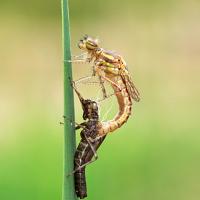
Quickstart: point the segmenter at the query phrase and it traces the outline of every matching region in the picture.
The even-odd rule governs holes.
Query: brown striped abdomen
[[[79,144],[75,153],[74,162],[74,169],[76,169],[85,164],[91,161],[94,155],[94,153],[85,138],[82,138]],[[86,166],[83,167],[75,172],[74,174],[75,188],[76,195],[81,199],[87,197],[87,187],[86,183],[85,170]],[[92,145],[95,151],[97,151],[97,150],[104,140],[106,136],[99,138],[98,140],[92,143]]]

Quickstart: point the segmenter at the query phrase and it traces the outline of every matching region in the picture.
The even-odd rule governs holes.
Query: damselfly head
[[[80,40],[78,44],[78,47],[83,50],[91,51],[97,48],[98,48],[98,39],[95,39],[87,35],[86,34],[83,38],[83,39]]]

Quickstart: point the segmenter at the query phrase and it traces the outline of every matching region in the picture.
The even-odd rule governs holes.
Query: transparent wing
[[[108,82],[106,81],[105,81],[98,76],[85,76],[80,78],[76,80],[74,80],[74,81],[77,87],[79,87],[79,88],[83,86],[83,90],[86,89],[89,94],[91,90],[96,90],[96,93],[98,97],[100,97],[100,92],[102,97],[103,96],[104,97],[99,98],[98,99],[99,102],[107,99],[114,95],[113,91],[108,88],[111,88]]]
[[[139,100],[140,102],[140,97],[138,96],[140,96],[139,92],[135,86],[130,75],[128,74],[130,73],[123,73],[122,72],[121,77],[124,83],[125,84],[129,94],[131,97],[133,99],[138,102]]]

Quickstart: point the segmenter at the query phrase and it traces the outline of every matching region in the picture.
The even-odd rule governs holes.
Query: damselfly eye
[[[84,39],[87,39],[88,37],[87,33],[84,37]]]

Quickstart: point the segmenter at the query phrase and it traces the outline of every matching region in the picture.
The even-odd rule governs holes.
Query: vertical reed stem
[[[63,44],[64,76],[64,114],[66,118],[64,125],[64,173],[63,194],[63,200],[75,200],[77,199],[75,194],[74,187],[74,177],[73,175],[69,176],[66,175],[70,174],[73,170],[73,165],[75,146],[75,132],[74,125],[72,125],[74,121],[74,103],[73,90],[71,86],[72,74],[72,73],[71,63],[66,60],[71,60],[70,39],[70,31],[68,1],[69,0],[61,0],[62,6],[62,40]]]

